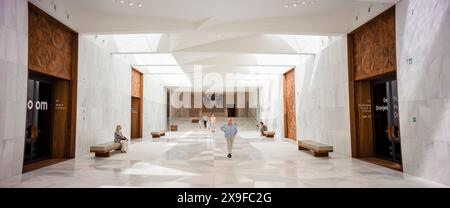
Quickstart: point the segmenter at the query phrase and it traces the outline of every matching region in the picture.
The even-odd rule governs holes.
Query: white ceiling
[[[125,0],[144,4],[140,7],[123,4],[116,0],[29,0],[34,4],[82,35],[98,35],[97,37],[111,42],[115,47],[111,49],[111,54],[123,57],[144,73],[160,76],[164,84],[169,87],[191,85],[195,80],[193,76],[194,68],[201,66],[203,73],[225,78],[227,73],[239,74],[234,82],[222,84],[227,87],[234,86],[257,86],[266,84],[280,75],[321,50],[336,36],[341,36],[346,34],[393,5],[399,0]],[[303,1],[313,4],[301,5]]]
[[[35,4],[71,27],[81,33],[166,33],[199,31],[230,32],[248,32],[286,34],[343,34],[360,24],[378,14],[399,0],[125,0],[125,2],[132,1],[142,3],[143,7],[131,6],[114,2],[120,0],[29,0]],[[312,2],[312,4],[301,5],[301,1]],[[353,21],[356,15],[360,16],[359,21]],[[288,4],[290,8],[283,8]],[[294,3],[299,5],[293,8]],[[372,11],[367,12],[370,6]]]

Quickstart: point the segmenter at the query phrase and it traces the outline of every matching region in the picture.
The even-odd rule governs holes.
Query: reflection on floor
[[[23,167],[23,171],[22,172],[24,173],[39,169],[45,167],[62,162],[68,160],[66,159],[49,159],[45,160],[33,163],[28,165],[24,165]]]
[[[268,139],[259,137],[253,122],[245,119],[237,119],[240,131],[232,159],[226,158],[226,143],[219,131],[213,134],[206,130],[199,129],[198,124],[192,124],[189,120],[179,121],[179,132],[168,132],[167,136],[157,139],[146,138],[135,142],[130,146],[130,152],[126,154],[117,153],[108,158],[95,158],[91,155],[83,156],[24,174],[0,182],[0,187],[445,187],[439,184],[359,160],[333,154],[328,158],[314,158],[308,153],[298,151],[296,145],[290,141],[278,139]],[[220,119],[219,123],[223,123],[225,119]]]
[[[394,162],[389,161],[377,158],[360,158],[361,160],[375,164],[389,168],[394,170],[401,171],[402,171],[402,167],[401,164]]]

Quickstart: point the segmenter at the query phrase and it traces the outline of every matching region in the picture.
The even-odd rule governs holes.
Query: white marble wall
[[[283,75],[270,75],[271,79],[264,85],[260,88],[259,99],[260,105],[259,112],[260,120],[264,122],[268,127],[269,130],[276,132],[276,137],[284,137],[284,116],[283,93]]]
[[[450,185],[450,0],[402,0],[396,7],[398,67],[399,100],[402,149],[404,172],[431,180]],[[412,64],[408,64],[407,59],[412,58]],[[417,122],[413,122],[414,116]]]
[[[125,59],[110,54],[113,42],[108,38],[92,36],[86,36],[80,35],[79,46],[78,91],[77,114],[77,125],[76,154],[77,156],[89,153],[90,146],[96,144],[111,141],[113,141],[115,128],[118,124],[122,125],[125,136],[129,138],[130,134],[131,104],[131,67]]]
[[[143,97],[144,95],[143,104],[143,128],[144,138],[150,137],[150,134],[152,131],[167,130],[167,88],[165,88],[160,80],[162,80],[161,75],[149,74],[144,75]]]
[[[26,110],[26,97],[28,54],[28,8],[26,0],[0,0],[0,107],[0,180],[15,175],[22,174],[24,144]]]
[[[258,122],[260,121],[259,110],[258,93],[258,89],[255,89],[249,92],[249,94],[248,99],[249,97],[248,103],[249,101],[248,117],[253,120],[253,121]]]
[[[297,129],[297,139],[302,140],[312,140],[327,144],[334,146],[335,153],[351,156],[351,144],[349,114],[348,66],[347,59],[347,41],[346,37],[339,37],[332,41],[329,46],[316,55],[309,58],[303,63],[298,65],[296,69]]]

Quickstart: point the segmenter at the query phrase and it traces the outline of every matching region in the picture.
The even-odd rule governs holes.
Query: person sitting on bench
[[[268,127],[262,122],[261,121],[259,125],[256,126],[258,127],[260,132],[261,132],[261,136],[265,136],[264,132],[267,131],[268,131]]]
[[[121,152],[124,153],[128,152],[128,140],[127,138],[123,136],[122,129],[121,125],[117,125],[116,130],[114,136],[114,142],[117,143],[121,143]]]

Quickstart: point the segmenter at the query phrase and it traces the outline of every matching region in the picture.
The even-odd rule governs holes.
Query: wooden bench
[[[200,119],[198,118],[192,118],[191,121],[193,123],[197,123],[195,124],[199,123]]]
[[[317,157],[327,157],[329,156],[329,152],[333,152],[333,147],[331,146],[316,142],[314,141],[306,140],[304,141],[300,141],[298,142],[299,150],[310,150],[316,158]]]
[[[155,132],[151,132],[152,138],[160,138],[161,136],[165,136],[165,131],[157,131]]]
[[[171,125],[171,131],[178,131],[178,126],[176,125]]]
[[[268,138],[274,138],[275,134],[275,131],[264,131],[264,136],[266,136]]]
[[[110,157],[111,153],[117,150],[120,150],[121,148],[121,143],[109,142],[107,143],[106,143],[95,145],[90,147],[90,151],[91,153],[95,153],[95,157]]]

